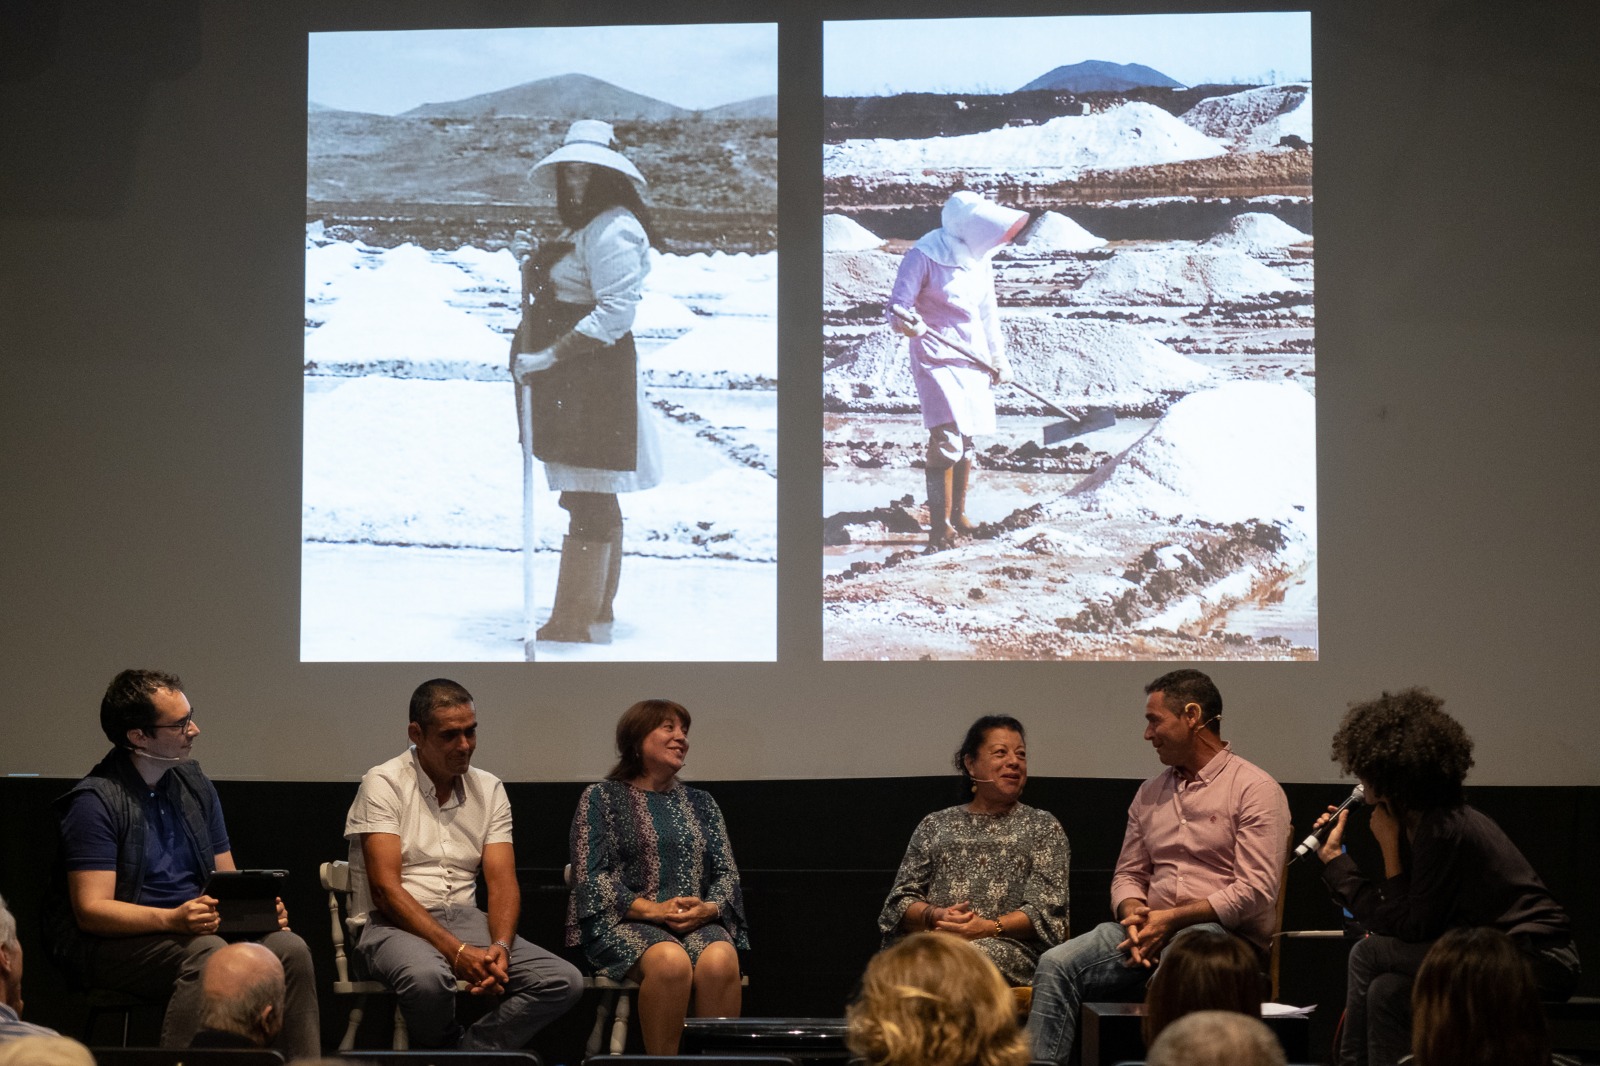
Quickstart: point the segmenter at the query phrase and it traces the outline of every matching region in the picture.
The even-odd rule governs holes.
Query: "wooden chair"
[[[357,1031],[363,1018],[368,997],[373,995],[392,996],[393,992],[380,981],[368,979],[352,980],[346,950],[346,938],[348,899],[351,890],[349,866],[345,860],[320,864],[319,875],[321,886],[327,892],[330,917],[330,932],[333,944],[336,974],[333,991],[336,996],[356,996],[338,1051],[345,1052],[353,1048]],[[409,1038],[403,1014],[397,999],[394,1006],[391,1043],[394,1050],[409,1049]],[[466,983],[457,981],[457,991],[467,991]]]

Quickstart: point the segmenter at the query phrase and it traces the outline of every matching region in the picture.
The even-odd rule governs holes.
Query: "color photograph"
[[[831,660],[1310,660],[1318,656],[1312,84],[1309,14],[1276,13],[826,22],[824,26],[824,657]]]

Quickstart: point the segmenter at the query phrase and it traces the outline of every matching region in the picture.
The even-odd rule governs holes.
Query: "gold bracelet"
[[[466,944],[464,939],[460,944],[452,962],[452,972],[455,972],[459,965],[459,960],[461,953],[465,950]]]
[[[995,936],[998,938],[1003,938],[1005,934],[1003,926],[999,919],[994,919],[994,923],[996,931]]]

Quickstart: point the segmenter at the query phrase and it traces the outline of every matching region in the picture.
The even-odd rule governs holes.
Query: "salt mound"
[[[1286,223],[1274,215],[1262,212],[1251,212],[1235,216],[1223,230],[1202,242],[1205,246],[1234,249],[1248,254],[1278,251],[1288,246],[1309,241],[1311,237]]]
[[[899,269],[901,256],[892,253],[877,251],[840,252],[826,253],[824,271],[824,310],[828,312],[843,312],[861,305],[883,305],[887,299]]]
[[[1013,251],[1018,254],[1027,253],[1037,254],[1086,250],[1103,246],[1109,242],[1092,234],[1074,221],[1055,211],[1047,211],[1032,222],[1016,242]]]
[[[777,333],[774,319],[730,317],[703,319],[698,326],[671,343],[641,358],[641,368],[648,383],[653,385],[698,388],[771,388],[777,380]]]
[[[1275,147],[1282,136],[1295,135],[1309,143],[1313,140],[1312,123],[1311,88],[1304,84],[1268,86],[1202,100],[1182,116],[1182,121],[1202,134],[1232,143],[1237,149],[1254,150]]]
[[[776,251],[757,254],[716,252],[673,255],[652,250],[650,256],[651,270],[646,279],[646,288],[672,297],[692,310],[706,315],[763,317],[776,314],[777,255]]]
[[[1186,397],[1174,404],[1148,433],[1069,492],[1103,511],[1140,510],[1171,518],[1181,516],[1219,522],[1282,520],[1315,528],[1315,399],[1303,389],[1289,383],[1233,382]]]
[[[675,338],[695,328],[706,320],[672,297],[646,287],[636,308],[632,331],[636,337]]]
[[[829,177],[890,174],[920,176],[926,170],[1043,171],[1056,178],[1067,179],[1088,168],[1120,168],[1211,157],[1223,154],[1222,146],[1160,108],[1144,103],[1129,103],[1095,115],[1058,117],[1038,126],[1006,128],[965,135],[922,139],[857,139],[824,147],[824,174]]]
[[[823,247],[825,251],[856,251],[880,248],[885,241],[847,216],[836,214],[826,214],[823,220]]]
[[[1147,336],[1137,328],[1120,323],[1021,316],[1001,322],[1009,356],[1018,380],[1063,404],[1141,406],[1175,392],[1188,392],[1213,380],[1211,371]],[[915,410],[918,403],[905,339],[887,328],[865,338],[851,360],[825,375],[825,394],[831,407],[859,410]],[[995,394],[999,409],[1014,412],[1037,409],[1037,403],[1015,389],[999,388]]]
[[[1183,306],[1258,300],[1272,293],[1305,291],[1305,286],[1233,249],[1190,247],[1179,247],[1123,250],[1096,266],[1073,296],[1074,302],[1131,305],[1158,304]]]

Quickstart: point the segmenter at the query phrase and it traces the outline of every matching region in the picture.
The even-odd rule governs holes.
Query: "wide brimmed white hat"
[[[607,167],[625,174],[642,193],[647,183],[640,171],[624,156],[610,147],[615,141],[612,125],[608,122],[591,119],[575,120],[568,129],[562,145],[535,164],[529,175],[529,182],[541,191],[553,192],[555,188],[555,164],[566,162],[578,162]]]

